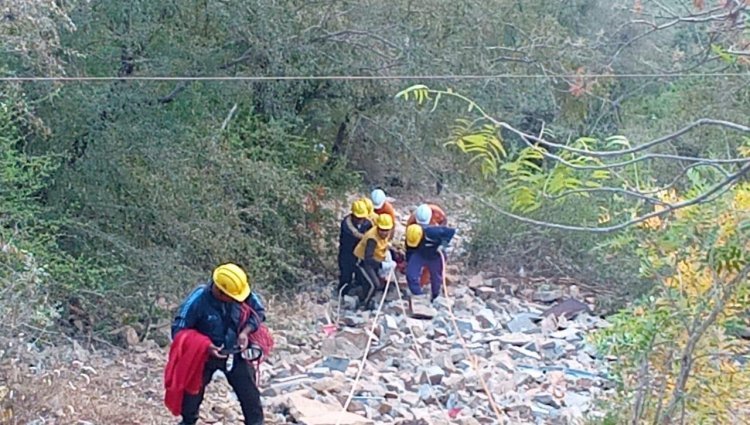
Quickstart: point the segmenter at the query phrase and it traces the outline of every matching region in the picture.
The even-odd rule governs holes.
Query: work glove
[[[380,273],[381,277],[387,277],[390,273],[391,271],[395,269],[396,265],[396,262],[392,260],[386,260],[388,261],[383,261],[381,264],[381,268]]]

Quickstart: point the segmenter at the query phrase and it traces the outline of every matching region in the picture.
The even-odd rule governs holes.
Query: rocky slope
[[[594,329],[607,326],[606,322],[590,314],[589,306],[569,298],[560,290],[536,291],[530,301],[513,295],[517,286],[502,278],[484,278],[479,275],[451,286],[451,298],[437,301],[437,316],[431,321],[411,319],[403,314],[402,304],[392,292],[372,335],[368,336],[375,314],[348,310],[343,313],[336,334],[327,336],[324,331],[326,311],[319,311],[315,332],[291,329],[278,333],[279,348],[272,365],[267,366],[268,379],[264,392],[269,409],[279,423],[334,424],[351,390],[368,337],[373,339],[362,378],[357,384],[348,415],[338,423],[461,423],[465,424],[488,423],[575,423],[592,411],[593,403],[612,383],[605,377],[606,365],[585,341],[586,334]],[[485,384],[503,419],[498,420],[490,404]],[[455,328],[460,331],[469,353],[464,348]],[[455,322],[450,318],[448,305],[452,305]],[[318,402],[313,409],[311,400]]]
[[[596,412],[594,402],[611,388],[606,363],[586,341],[587,334],[609,324],[592,314],[594,298],[580,295],[574,286],[550,286],[544,280],[512,279],[496,275],[466,275],[460,262],[451,261],[447,275],[449,297],[436,300],[437,315],[431,320],[416,320],[405,315],[406,306],[392,286],[380,315],[375,321],[375,311],[354,311],[348,298],[341,305],[320,292],[299,294],[293,301],[268,300],[269,323],[277,342],[271,358],[262,365],[261,389],[269,423],[340,424],[449,424],[573,424]],[[151,340],[139,341],[133,329],[122,328],[127,350],[75,341],[41,350],[28,337],[39,329],[0,342],[0,408],[0,423],[45,424],[177,424],[163,405],[162,373],[168,349]],[[235,424],[241,416],[239,406],[225,379],[218,373],[208,390],[202,410],[203,424]],[[168,322],[154,325],[149,338],[164,342],[169,329]],[[465,241],[460,236],[453,244],[452,258],[460,258]],[[370,345],[360,380],[354,382],[369,339]],[[470,218],[461,219],[460,235],[467,235]],[[351,394],[347,412],[341,413]],[[403,275],[398,286],[404,288]]]

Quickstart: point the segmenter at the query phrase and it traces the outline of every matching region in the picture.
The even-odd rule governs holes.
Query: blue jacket
[[[223,345],[228,348],[236,346],[241,310],[239,304],[233,302],[225,303],[212,296],[210,283],[198,287],[189,295],[179,308],[172,325],[172,338],[182,329],[194,329],[210,338],[213,344],[217,346]],[[251,294],[246,301],[258,314],[261,320],[265,322],[265,310],[260,300],[255,294]],[[251,326],[253,332],[260,326],[252,314],[247,326]]]
[[[417,247],[407,249],[406,254],[407,262],[413,254],[417,253],[425,259],[432,259],[438,256],[438,248],[441,246],[447,246],[455,235],[457,229],[445,226],[423,226],[424,234],[422,239]]]
[[[372,226],[372,222],[367,219],[363,219],[359,225],[354,225],[351,213],[342,220],[340,228],[339,245],[339,261],[348,260],[352,262],[356,261],[353,251],[364,235]]]

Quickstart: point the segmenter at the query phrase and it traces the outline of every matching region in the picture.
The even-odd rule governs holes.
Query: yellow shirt
[[[373,254],[374,259],[381,262],[385,260],[386,255],[389,245],[389,240],[381,238],[378,233],[378,227],[374,227],[367,231],[354,250],[354,255],[361,260],[364,260],[366,247],[369,240],[374,240],[376,244],[375,250]]]

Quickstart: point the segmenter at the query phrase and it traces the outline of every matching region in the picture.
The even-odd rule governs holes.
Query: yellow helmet
[[[359,200],[352,203],[351,212],[355,217],[360,218],[365,218],[369,217],[369,213],[366,205],[363,201]]]
[[[363,202],[364,202],[367,208],[368,213],[369,215],[373,215],[374,211],[374,207],[373,203],[371,199],[367,197],[364,197],[359,200]]]
[[[394,225],[393,218],[388,214],[381,214],[377,216],[376,223],[375,223],[378,228],[384,230],[389,230],[393,229]]]
[[[423,234],[423,229],[421,225],[417,224],[412,224],[407,227],[406,232],[406,245],[411,248],[416,248],[422,240]]]
[[[246,273],[238,265],[231,263],[219,265],[213,272],[213,282],[224,294],[239,302],[243,302],[249,295],[251,290]]]

